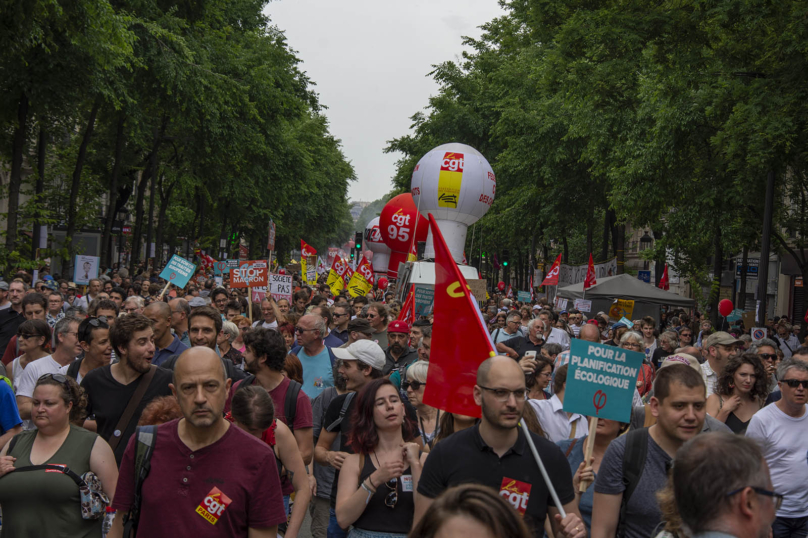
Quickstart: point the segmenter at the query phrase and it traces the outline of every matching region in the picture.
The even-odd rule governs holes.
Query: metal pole
[[[770,245],[775,179],[774,171],[770,170],[768,174],[765,201],[763,226],[759,266],[758,285],[758,297],[756,313],[757,323],[762,326],[766,318],[767,306],[768,271],[769,267]]]
[[[566,513],[560,500],[553,484],[550,479],[548,474],[532,439],[531,434],[524,421],[524,419],[520,419],[520,424],[524,432],[527,441],[534,458],[539,468],[546,485],[562,519],[566,518]]]

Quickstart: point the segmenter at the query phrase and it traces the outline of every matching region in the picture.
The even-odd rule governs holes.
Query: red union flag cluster
[[[349,264],[338,255],[335,257],[329,272],[327,283],[333,294],[336,295],[343,289],[350,280],[350,278],[346,279],[346,276],[350,270]]]

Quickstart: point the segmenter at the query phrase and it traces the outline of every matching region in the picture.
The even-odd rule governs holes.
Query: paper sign
[[[560,311],[566,310],[567,309],[568,299],[562,298],[556,296],[554,302],[556,308]]]
[[[634,328],[634,323],[626,317],[622,317],[619,321],[619,323],[623,323],[625,325],[630,329]]]
[[[98,271],[100,258],[91,256],[78,255],[75,257],[74,272],[74,283],[82,285],[88,285],[90,280],[98,277]]]
[[[531,295],[529,291],[518,291],[517,293],[517,297],[518,301],[520,301],[526,303],[531,301]]]
[[[601,418],[629,423],[631,415],[632,403],[636,384],[645,354],[596,343],[573,339],[571,343],[569,367],[563,408],[564,412],[575,413],[590,417]]]
[[[609,316],[613,319],[618,320],[623,317],[630,318],[632,317],[634,306],[634,300],[617,299],[611,307],[609,311]]]
[[[287,299],[291,304],[292,298],[292,276],[288,275],[270,274],[268,278],[268,290],[273,299],[277,301],[281,299]]]
[[[196,269],[196,265],[177,255],[173,255],[159,276],[179,288],[184,288],[194,274]],[[203,279],[204,282],[204,274]]]
[[[317,273],[316,274],[317,265],[316,256],[308,256],[306,257],[301,257],[301,275],[305,281],[305,283],[311,286],[316,285]]]
[[[582,312],[591,312],[592,302],[591,300],[575,299],[574,308]]]
[[[750,332],[753,341],[758,341],[763,339],[767,337],[767,332],[766,328],[754,327],[756,328],[752,328],[751,333]]]
[[[267,260],[257,260],[255,261],[244,261],[240,262],[239,267],[235,269],[230,269],[230,286],[234,288],[259,287],[267,285],[268,275]]]
[[[214,276],[222,276],[226,274],[229,275],[230,273],[230,269],[237,268],[239,265],[239,260],[226,260],[222,261],[218,261],[213,264]]]
[[[418,285],[414,285],[414,294],[415,312],[416,318],[423,316],[428,316],[432,311],[434,299],[434,286]]]

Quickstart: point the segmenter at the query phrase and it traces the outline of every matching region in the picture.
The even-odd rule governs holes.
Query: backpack
[[[624,538],[626,529],[626,517],[627,505],[638,484],[643,473],[647,456],[648,440],[648,428],[643,428],[628,432],[625,436],[626,442],[622,463],[623,469],[622,478],[625,488],[622,499],[620,508],[618,525],[616,535],[617,538]]]
[[[330,425],[326,426],[326,431],[330,432],[334,432],[340,426],[343,421],[351,402],[353,398],[356,394],[355,392],[348,392],[340,410],[338,418],[333,422]]]
[[[334,354],[331,347],[324,345],[324,346],[328,352],[332,368],[335,366],[337,359]],[[299,345],[295,345],[290,351],[291,354],[298,356],[299,351],[303,348]]]
[[[79,359],[73,361],[68,367],[66,374],[69,377],[73,378],[74,380],[77,379],[81,365],[83,359]]]
[[[301,384],[291,379],[290,378],[284,402],[284,416],[286,419],[288,428],[294,433],[294,421],[296,414],[296,406],[299,393],[302,388]],[[236,392],[242,388],[252,385],[255,380],[256,376],[252,374],[248,374],[244,379],[237,382],[235,390]]]
[[[136,438],[136,449],[134,462],[135,472],[135,492],[132,504],[128,513],[124,516],[123,525],[124,523],[123,537],[128,538],[136,536],[140,508],[142,500],[142,485],[149,473],[150,469],[150,460],[153,453],[156,440],[157,426],[138,426],[134,434]]]

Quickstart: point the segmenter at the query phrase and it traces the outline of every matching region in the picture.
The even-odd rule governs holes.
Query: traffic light
[[[503,267],[507,267],[509,264],[509,251],[510,250],[507,249],[503,250],[502,265]]]
[[[355,237],[355,247],[357,251],[361,252],[362,250],[362,246],[363,232],[356,232]]]

